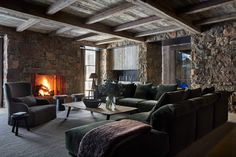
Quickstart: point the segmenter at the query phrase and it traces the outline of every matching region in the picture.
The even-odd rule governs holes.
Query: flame
[[[41,82],[42,87],[41,88],[39,91],[39,93],[41,96],[50,95],[50,93],[52,90],[50,85],[47,79],[44,77]]]

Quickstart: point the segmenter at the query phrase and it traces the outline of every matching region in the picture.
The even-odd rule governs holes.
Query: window
[[[89,78],[91,73],[95,73],[96,71],[96,48],[92,47],[87,47],[86,45],[85,50],[85,95],[88,96],[88,90],[90,90],[92,86],[92,80],[93,79]]]
[[[190,56],[191,51],[189,50],[185,50],[187,51],[177,51],[176,54],[176,80],[178,85],[183,88],[190,87],[191,83],[190,74],[191,76],[191,54]]]

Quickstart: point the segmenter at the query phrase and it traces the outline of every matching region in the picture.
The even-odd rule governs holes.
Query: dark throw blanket
[[[151,130],[151,126],[147,124],[138,121],[130,120],[119,120],[121,121],[117,121],[106,124],[96,128],[88,132],[83,138],[80,143],[80,144],[77,157],[105,157],[109,151],[114,145],[115,144],[119,142],[123,139],[130,137],[143,132],[147,132]]]

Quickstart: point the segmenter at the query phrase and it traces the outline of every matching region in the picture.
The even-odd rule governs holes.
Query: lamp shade
[[[94,78],[92,79],[97,78],[98,78],[98,75],[95,73],[91,73],[89,78]]]

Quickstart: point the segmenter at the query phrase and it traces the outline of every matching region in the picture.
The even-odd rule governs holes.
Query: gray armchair
[[[49,102],[45,99],[39,99],[34,97],[32,93],[32,88],[31,83],[25,82],[10,82],[5,84],[4,90],[6,98],[6,103],[8,107],[8,124],[11,125],[11,117],[12,113],[19,112],[25,112],[29,113],[29,116],[28,123],[31,127],[39,125],[56,118],[56,108],[55,104],[49,104]],[[20,123],[20,125],[24,125],[24,123]]]

